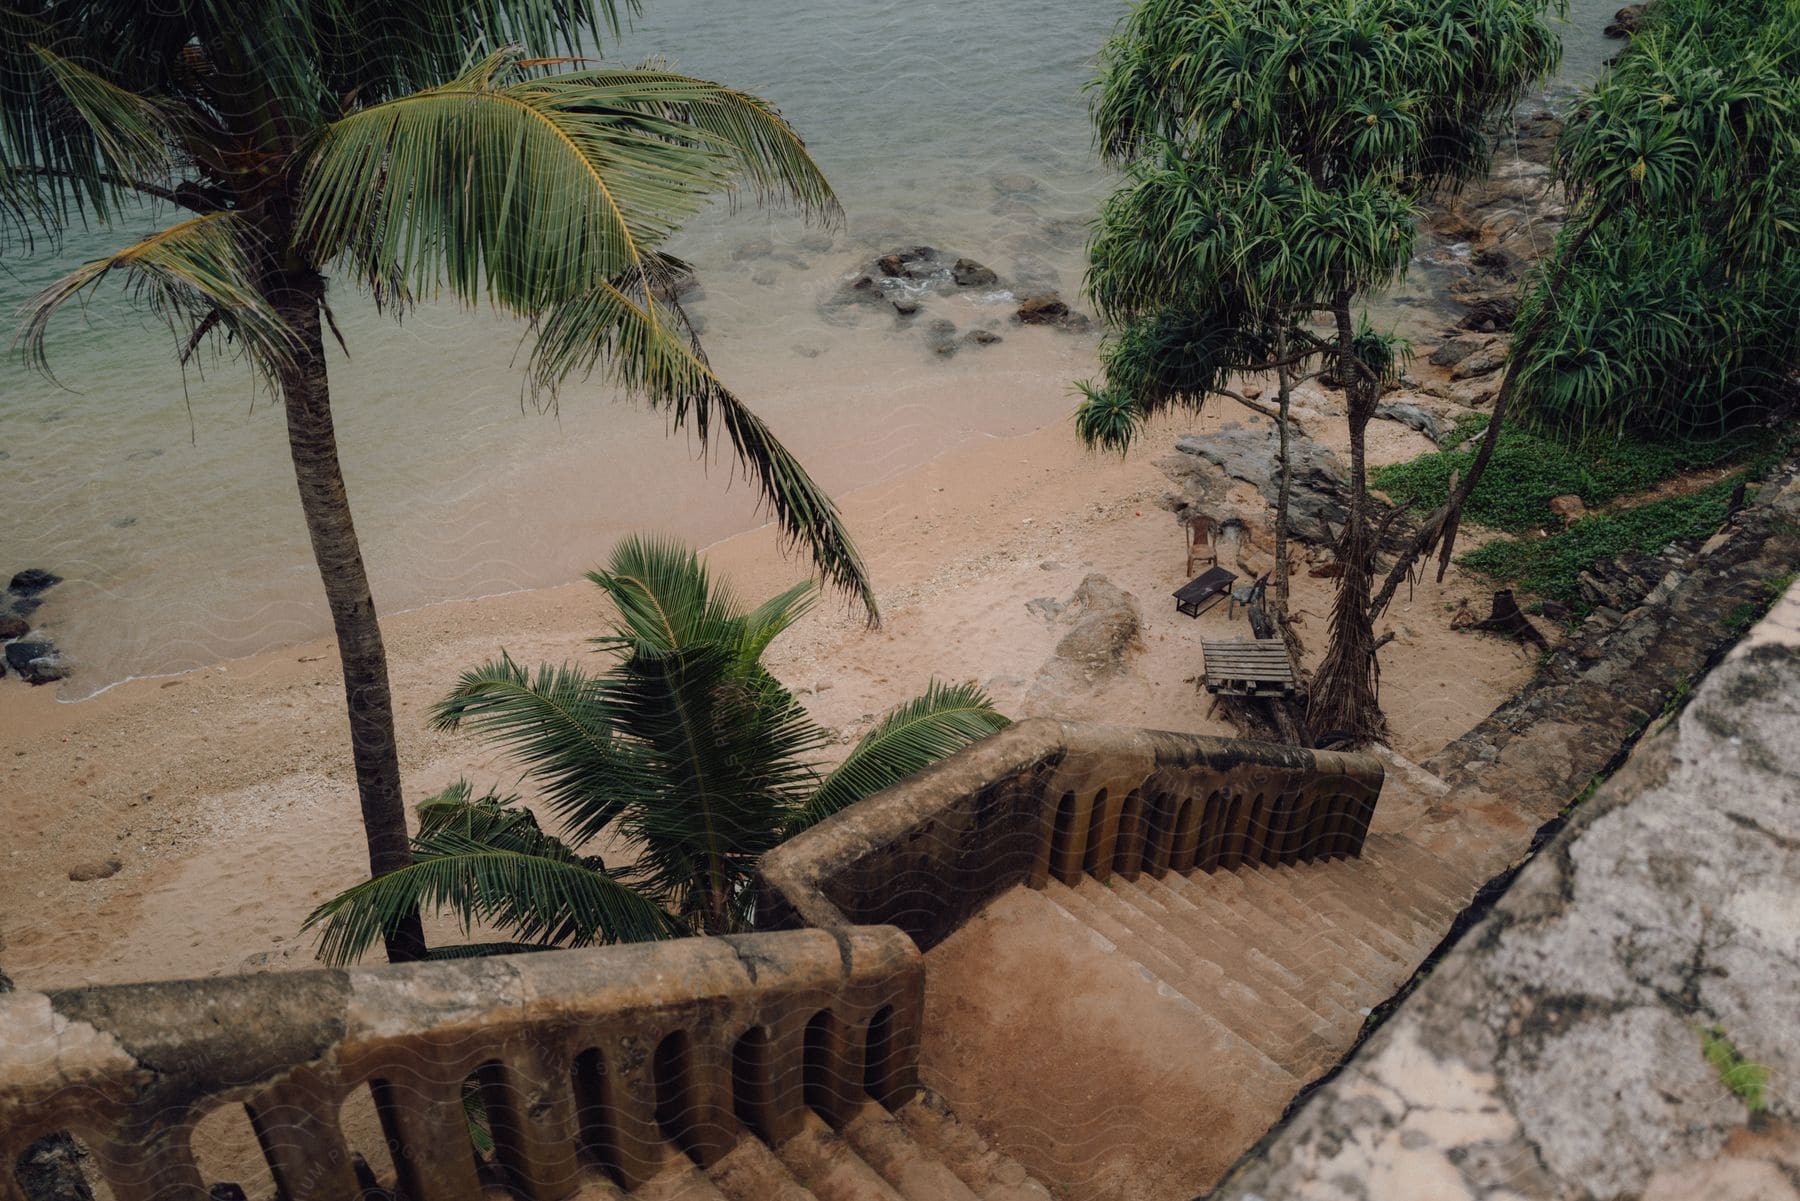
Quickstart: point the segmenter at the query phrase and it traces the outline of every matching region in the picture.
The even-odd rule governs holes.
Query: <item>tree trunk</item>
[[[1275,616],[1278,629],[1297,668],[1303,648],[1290,620],[1290,565],[1289,540],[1292,473],[1289,422],[1294,369],[1287,363],[1287,337],[1282,333],[1277,336],[1277,355],[1279,463],[1279,483],[1274,532],[1275,546]]]
[[[281,383],[292,459],[306,523],[334,625],[340,655],[356,776],[372,877],[379,877],[412,863],[385,650],[338,459],[321,326],[324,281],[315,272],[308,272],[291,280],[275,303],[297,340],[294,367],[282,373]],[[420,917],[414,913],[384,936],[390,963],[423,959],[426,950]]]
[[[1338,553],[1343,569],[1331,617],[1329,646],[1313,686],[1308,722],[1314,731],[1342,734],[1360,746],[1385,734],[1386,723],[1379,706],[1374,637],[1368,604],[1374,551],[1369,534],[1366,488],[1366,431],[1379,398],[1379,384],[1355,355],[1348,294],[1343,294],[1334,303],[1339,345],[1339,371],[1345,391],[1351,462],[1349,513]]]

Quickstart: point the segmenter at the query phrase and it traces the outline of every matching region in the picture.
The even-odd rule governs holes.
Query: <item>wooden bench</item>
[[[1294,669],[1283,639],[1277,638],[1202,641],[1204,680],[1207,691],[1216,694],[1259,698],[1292,696],[1296,686]]]
[[[1230,586],[1237,577],[1233,572],[1218,566],[1214,566],[1191,581],[1173,594],[1179,612],[1194,618],[1226,598],[1230,592]]]

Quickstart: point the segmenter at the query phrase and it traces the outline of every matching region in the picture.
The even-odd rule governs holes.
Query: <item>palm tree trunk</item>
[[[372,876],[378,877],[411,864],[411,850],[403,799],[392,703],[384,646],[338,458],[321,327],[324,283],[316,273],[308,271],[302,279],[291,281],[276,303],[297,341],[294,367],[283,372],[281,381],[291,455],[305,519],[334,625],[341,661],[356,777]],[[415,913],[384,936],[389,962],[407,962],[426,957],[421,920]]]

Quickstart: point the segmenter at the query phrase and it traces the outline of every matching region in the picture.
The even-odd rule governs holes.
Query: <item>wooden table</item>
[[[1283,640],[1278,638],[1203,641],[1204,680],[1207,691],[1217,694],[1258,698],[1292,696],[1296,686],[1293,665]]]

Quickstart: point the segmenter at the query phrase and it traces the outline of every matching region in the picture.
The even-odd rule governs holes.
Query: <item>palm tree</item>
[[[764,650],[812,605],[817,589],[809,580],[749,609],[707,571],[693,551],[674,541],[632,538],[617,546],[606,569],[589,574],[618,612],[612,633],[595,641],[617,661],[600,675],[568,664],[529,671],[506,655],[467,672],[434,713],[438,728],[478,732],[514,753],[562,825],[562,838],[545,833],[516,796],[475,795],[464,781],[423,805],[411,866],[354,887],[317,908],[306,924],[321,927],[320,957],[336,963],[354,960],[399,920],[448,909],[470,930],[476,922],[509,935],[511,941],[435,950],[434,955],[636,940],[685,933],[722,934],[745,927],[751,915],[752,881],[757,859],[789,836],[1009,724],[975,685],[932,684],[922,695],[884,715],[836,766],[824,771],[814,757],[832,738],[760,662]],[[614,869],[580,848],[605,833],[632,851],[631,865]]]
[[[656,68],[616,69],[565,57],[617,31],[633,0],[172,0],[16,0],[0,5],[0,241],[21,248],[74,222],[104,222],[154,202],[184,210],[184,218],[59,280],[27,304],[19,339],[28,358],[47,369],[43,337],[56,310],[113,276],[173,327],[184,361],[204,344],[241,356],[281,399],[304,514],[337,636],[370,869],[378,877],[410,861],[385,650],[337,456],[324,331],[342,341],[327,300],[335,286],[358,285],[394,314],[442,293],[527,318],[536,332],[525,373],[533,395],[549,404],[560,382],[598,369],[694,431],[704,449],[721,431],[791,542],[805,545],[828,582],[860,594],[875,618],[867,577],[832,504],[762,422],[712,374],[667,285],[685,266],[660,248],[684,219],[732,188],[833,221],[836,199],[797,135],[763,99]],[[416,921],[389,932],[389,959],[417,959],[425,947]]]

